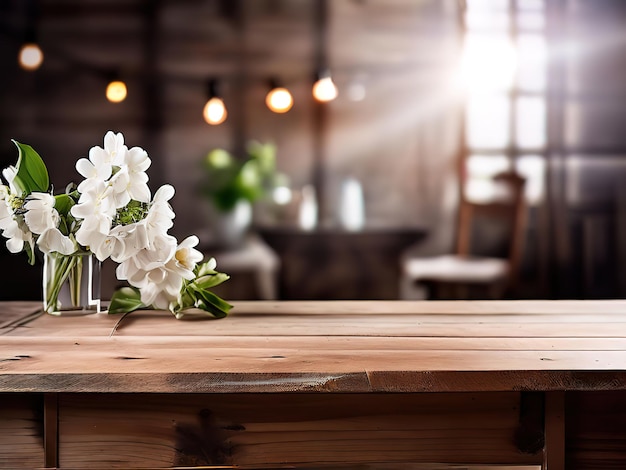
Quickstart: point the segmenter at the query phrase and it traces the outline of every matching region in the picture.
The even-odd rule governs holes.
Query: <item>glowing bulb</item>
[[[39,68],[43,61],[43,52],[37,44],[31,43],[26,43],[20,49],[18,58],[19,64],[22,68],[29,71],[33,71]]]
[[[326,102],[334,100],[338,94],[337,88],[329,76],[321,78],[314,84],[313,89],[313,95],[315,99],[322,102]]]
[[[285,113],[290,110],[293,105],[293,100],[292,96],[286,88],[278,87],[273,89],[266,95],[266,104],[270,110],[276,113]]]
[[[123,101],[127,96],[127,88],[125,83],[118,80],[114,80],[109,83],[106,90],[106,96],[109,101],[114,103],[118,103]]]
[[[211,125],[218,125],[224,122],[227,117],[227,112],[223,100],[214,96],[213,98],[209,99],[204,108],[203,112],[203,116],[206,122]]]

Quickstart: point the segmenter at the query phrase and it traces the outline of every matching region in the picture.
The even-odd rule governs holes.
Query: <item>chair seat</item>
[[[404,266],[404,275],[410,278],[415,282],[433,281],[463,283],[490,283],[505,279],[509,273],[509,264],[507,260],[496,258],[449,255],[436,256],[438,257],[411,259],[407,260]]]

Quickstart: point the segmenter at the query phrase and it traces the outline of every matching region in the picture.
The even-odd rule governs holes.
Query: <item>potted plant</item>
[[[285,176],[276,171],[276,148],[275,144],[252,141],[247,145],[245,158],[237,158],[222,148],[212,149],[203,159],[203,166],[206,176],[202,182],[201,191],[209,201],[209,220],[214,245],[233,247],[241,243],[252,222],[252,207],[254,203],[268,195],[278,184],[284,184]]]

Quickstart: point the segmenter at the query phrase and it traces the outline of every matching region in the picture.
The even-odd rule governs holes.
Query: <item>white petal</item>
[[[132,199],[140,202],[149,203],[151,196],[150,190],[147,184],[138,184],[136,185],[132,185],[129,192]]]
[[[199,239],[196,235],[191,235],[184,239],[179,245],[179,249],[184,248],[191,248],[197,246],[199,243]]]
[[[96,169],[93,163],[89,160],[85,158],[81,158],[76,162],[75,167],[79,174],[86,178],[92,178],[96,176]]]
[[[64,236],[58,229],[54,228],[48,230],[41,234],[37,241],[37,244],[44,253],[54,252],[58,252],[64,255],[70,255],[76,251],[76,247],[73,241],[68,236]]]
[[[174,197],[175,191],[173,187],[169,184],[165,184],[159,188],[155,194],[153,202],[164,202],[168,201]]]
[[[17,238],[11,238],[7,240],[6,245],[8,250],[12,253],[17,253],[21,252],[24,246],[24,240]]]
[[[9,166],[2,171],[2,173],[8,184],[11,190],[11,192],[19,196],[22,196],[22,191],[17,188],[14,184],[14,180],[17,173],[17,169],[13,166]]]

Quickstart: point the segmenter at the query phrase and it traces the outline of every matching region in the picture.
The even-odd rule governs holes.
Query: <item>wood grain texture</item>
[[[545,441],[546,451],[544,455],[544,465],[547,470],[563,470],[566,468],[565,463],[565,406],[564,402],[565,398],[565,393],[561,391],[547,393],[545,396]]]
[[[569,470],[614,470],[626,468],[626,400],[623,394],[612,392],[588,392],[584,394],[576,392],[565,393],[565,425],[566,429],[565,450],[565,467]]]
[[[44,463],[43,432],[43,396],[39,394],[24,395],[8,394],[3,394],[0,400],[0,469],[33,468],[43,467]]]
[[[232,315],[220,321],[196,315],[179,322],[166,312],[140,311],[126,317],[115,331],[119,316],[102,314],[61,317],[44,315],[14,324],[0,336],[0,393],[29,400],[43,392],[59,394],[57,457],[61,468],[166,468],[174,466],[233,465],[248,468],[295,466],[330,468],[341,463],[353,468],[378,468],[376,464],[436,464],[433,468],[476,468],[503,465],[537,466],[542,464],[541,445],[541,405],[528,411],[523,403],[540,402],[544,394],[565,393],[565,426],[574,430],[563,443],[562,421],[546,413],[546,429],[553,449],[565,449],[565,455],[552,455],[552,462],[566,462],[568,468],[624,468],[623,403],[626,387],[626,301],[436,302],[356,302],[237,302]],[[13,431],[5,433],[0,445],[22,445]],[[21,423],[9,415],[1,423],[14,431]],[[22,415],[44,405],[29,402],[22,406]],[[589,405],[589,394],[598,394],[604,405]]]
[[[63,317],[41,316],[0,337],[0,391],[83,392],[156,392],[181,393],[307,391],[336,392],[375,392],[549,390],[626,390],[626,301],[430,302],[337,302],[237,302],[231,316],[216,321],[197,314],[178,322],[168,312],[140,311],[125,318],[111,337],[119,316],[102,314]]]
[[[107,465],[111,468],[146,468],[174,466],[229,465],[245,468],[300,466],[304,467],[353,464],[443,462],[462,464],[495,464],[503,462],[520,465],[540,464],[542,453],[524,454],[515,447],[513,436],[518,425],[520,395],[516,393],[489,393],[471,394],[455,393],[451,394],[404,394],[400,395],[344,394],[319,395],[268,394],[259,396],[247,394],[190,395],[60,395],[60,466],[64,468],[87,468]]]
[[[43,313],[41,303],[22,301],[6,301],[1,303],[2,306],[0,310],[0,335],[5,334],[15,327],[41,315]]]
[[[46,393],[44,396],[44,414],[43,418],[44,436],[44,459],[46,467],[58,467],[58,394],[54,393]]]

